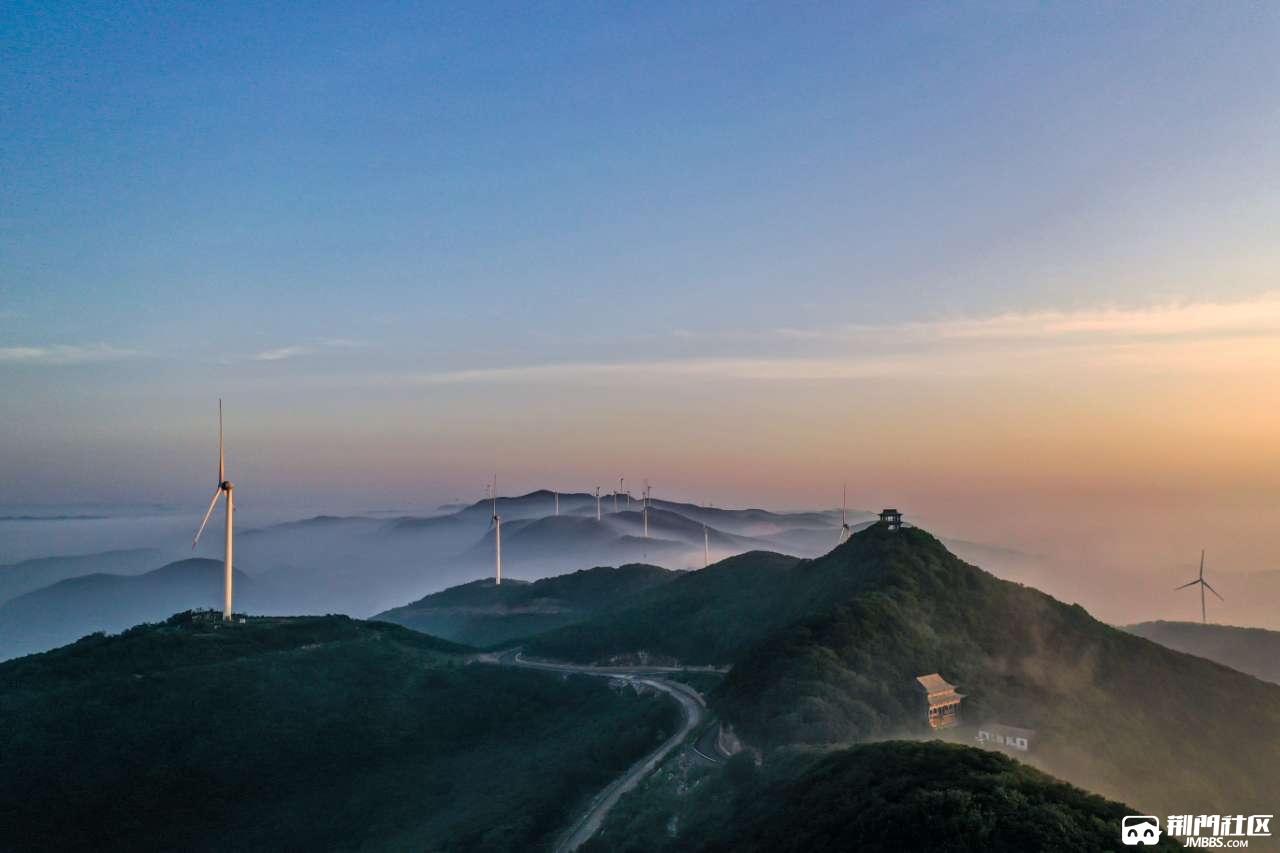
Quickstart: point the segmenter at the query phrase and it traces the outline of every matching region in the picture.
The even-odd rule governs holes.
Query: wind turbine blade
[[[1225,599],[1206,581],[1202,585],[1206,588],[1221,600],[1225,601]]]
[[[224,451],[223,446],[223,425],[222,402],[219,398],[219,468],[218,481],[219,485],[225,481]]]
[[[1200,579],[1197,579],[1192,581],[1175,588],[1175,591],[1195,585],[1201,582]]]
[[[194,550],[199,539],[208,522],[215,507],[218,499],[222,492],[221,485],[214,492],[213,498],[193,540],[192,549]]]
[[[1205,552],[1203,548],[1201,557],[1199,573],[1200,578],[1203,578],[1204,567],[1205,557]]]

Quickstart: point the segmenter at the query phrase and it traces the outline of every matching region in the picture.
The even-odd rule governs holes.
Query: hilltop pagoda
[[[938,674],[934,673],[917,677],[916,680],[926,699],[929,726],[933,729],[950,728],[959,722],[959,707],[964,696],[958,693],[955,686],[949,683]]]

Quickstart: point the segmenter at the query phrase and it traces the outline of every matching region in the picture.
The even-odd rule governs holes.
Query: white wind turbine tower
[[[850,526],[847,521],[847,483],[842,487],[842,521],[837,544],[841,544],[851,535],[852,531]]]
[[[707,526],[704,522],[703,526],[704,528],[704,569],[709,565],[709,535]]]
[[[1225,601],[1222,596],[1213,589],[1204,578],[1204,569],[1205,553],[1203,549],[1202,550],[1199,573],[1198,578],[1176,588],[1178,590],[1195,585],[1199,585],[1202,605],[1202,624],[1207,623],[1207,615],[1205,597],[1205,588],[1210,591],[1221,600]]]
[[[495,552],[496,566],[495,585],[500,585],[502,581],[502,559],[501,536],[501,518],[497,511],[497,479],[496,472],[493,479],[492,494],[492,515],[491,522],[495,531]]]
[[[598,485],[595,489],[595,495],[597,506],[597,522],[601,521],[602,517],[601,508],[601,503],[600,488]]]
[[[194,550],[202,533],[210,518],[219,498],[225,494],[226,501],[225,548],[225,569],[223,621],[232,621],[233,581],[233,517],[234,513],[233,494],[233,485],[225,476],[222,416],[222,403],[219,399],[219,446],[218,481],[212,501],[193,539],[192,548]]]
[[[649,505],[650,485],[646,478],[644,488],[642,502],[642,510],[644,530],[644,538],[649,538],[648,519]]]
[[[553,491],[554,497],[554,514],[559,517],[560,511],[560,505],[558,489],[557,491]]]

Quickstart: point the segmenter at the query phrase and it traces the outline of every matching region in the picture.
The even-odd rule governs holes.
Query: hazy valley
[[[662,504],[636,510],[597,511],[592,495],[560,495],[536,492],[498,501],[506,563],[543,578],[493,580],[494,504],[481,502],[429,517],[314,517],[244,532],[237,549],[236,610],[265,615],[225,624],[209,609],[169,619],[171,613],[215,605],[222,589],[221,562],[198,557],[144,570],[160,551],[145,549],[11,566],[14,594],[0,606],[0,635],[13,655],[66,643],[94,630],[123,635],[94,637],[0,666],[0,700],[14,773],[3,785],[31,789],[9,843],[61,837],[69,849],[90,844],[91,826],[111,826],[123,849],[177,843],[195,850],[221,810],[214,804],[182,825],[129,829],[119,803],[94,804],[88,789],[128,787],[132,797],[154,796],[130,779],[122,751],[146,742],[172,756],[147,777],[182,798],[170,776],[191,774],[228,804],[248,795],[258,804],[236,831],[243,849],[269,848],[274,834],[254,834],[280,809],[321,808],[324,796],[348,802],[343,824],[320,823],[294,829],[301,837],[338,838],[379,849],[408,842],[439,850],[555,846],[603,784],[675,731],[678,708],[646,681],[674,679],[701,693],[703,721],[682,745],[597,815],[585,849],[771,849],[760,832],[805,838],[804,808],[783,807],[756,831],[744,809],[760,796],[785,803],[790,791],[822,791],[821,778],[891,765],[913,799],[891,818],[870,800],[829,817],[872,849],[892,849],[930,832],[929,791],[970,791],[965,810],[988,849],[1020,849],[1034,815],[1000,817],[991,788],[1070,815],[1068,839],[1105,838],[1124,804],[1150,810],[1266,809],[1280,760],[1280,688],[1244,674],[1268,675],[1273,633],[1197,625],[1133,626],[1163,646],[1096,621],[1084,610],[970,566],[918,527],[894,529],[856,512],[842,534],[839,511],[782,513]],[[234,722],[244,739],[201,742],[216,762],[164,743],[178,734],[142,709],[180,704],[225,721],[214,697],[221,691],[238,696]],[[475,773],[512,750],[555,767],[565,787],[551,797],[511,770],[501,803],[521,821],[493,824]],[[922,712],[916,676],[938,671],[964,693],[962,724],[933,733]],[[547,708],[547,725],[587,727],[603,739],[580,759],[537,731],[532,702],[579,702],[581,721]],[[487,714],[518,713],[521,723],[475,722],[475,737],[524,737],[522,741],[445,741],[444,716],[465,715],[478,690],[487,694]],[[1035,733],[1032,750],[1012,754],[1047,777],[977,749],[976,732],[993,723]],[[408,800],[385,812],[381,796],[434,762],[450,780],[439,792],[428,786],[413,817]],[[345,595],[367,607],[425,585],[429,592],[359,621],[290,615],[338,610]],[[230,787],[236,766],[271,763],[270,796]],[[76,795],[55,790],[73,755],[97,768]],[[334,743],[362,742],[358,753],[296,752],[323,730]],[[283,703],[307,703],[318,730],[287,722]],[[79,796],[83,830],[55,821],[68,796]],[[97,734],[47,752],[54,730],[67,727]],[[553,672],[522,671],[513,648],[527,661],[561,661]],[[1212,732],[1177,712],[1193,704],[1207,712]],[[960,542],[959,550],[1018,558],[999,548]],[[317,772],[330,781],[303,794],[301,774]],[[41,568],[60,580],[25,592]],[[921,835],[875,826],[909,819]],[[808,557],[781,553],[781,545],[808,542]],[[112,696],[108,705],[83,705],[91,692]],[[950,748],[915,742],[940,733]],[[100,565],[117,571],[61,576]],[[1233,730],[1255,734],[1248,743],[1231,739]],[[375,708],[357,696],[384,695]]]

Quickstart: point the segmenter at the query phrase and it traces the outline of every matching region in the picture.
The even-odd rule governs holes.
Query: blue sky
[[[818,502],[826,455],[911,435],[922,463],[948,471],[944,487],[881,460],[866,476],[868,504],[890,485],[939,506],[973,477],[945,430],[921,432],[920,411],[940,406],[948,423],[1059,424],[1130,437],[1142,416],[1182,394],[1200,405],[1251,405],[1239,369],[1269,370],[1276,350],[1280,211],[1280,13],[1266,4],[312,4],[142,4],[0,4],[0,342],[2,502],[101,499],[122,483],[144,499],[187,495],[220,393],[234,413],[241,464],[275,495],[322,500],[325,481],[336,473],[360,499],[476,492],[493,466],[530,488],[558,475],[588,488],[624,469],[726,502]],[[972,465],[998,472],[992,492],[1023,493],[1033,460],[1068,458],[1080,448],[1025,438],[979,446]],[[1118,491],[1171,488],[1187,467],[1154,478],[1155,457],[1107,482]],[[1191,422],[1159,446],[1174,457],[1198,439],[1245,440],[1214,421]],[[1216,375],[1190,368],[1222,338],[1233,342]],[[1280,464],[1264,465],[1247,484],[1268,495],[1280,487]],[[1203,459],[1228,489],[1239,459]],[[1108,341],[1056,343],[1084,327]],[[1135,455],[1097,446],[1109,463]]]

